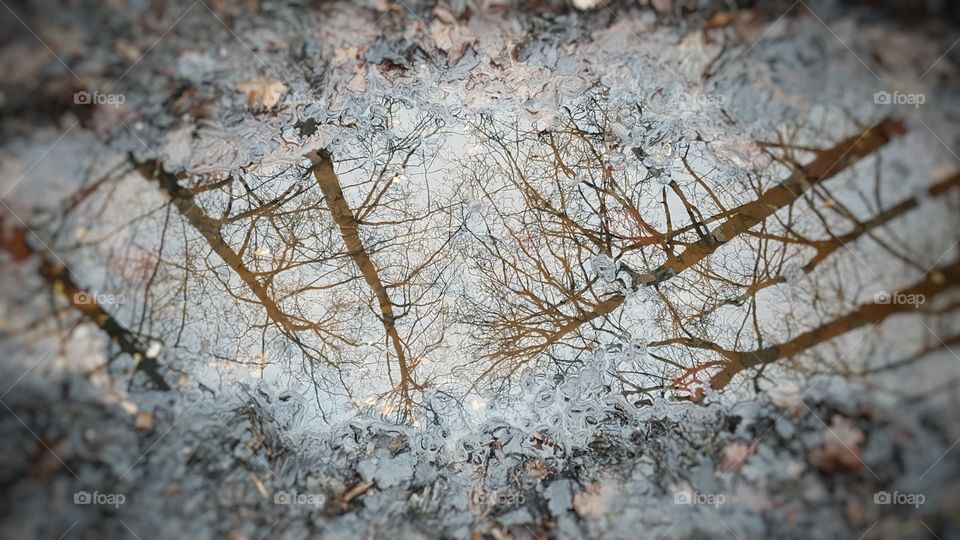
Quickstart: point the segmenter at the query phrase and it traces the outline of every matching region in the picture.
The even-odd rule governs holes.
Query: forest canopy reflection
[[[210,307],[224,315],[201,345],[223,359],[257,370],[280,369],[318,390],[342,394],[359,409],[410,423],[436,389],[462,395],[513,385],[520,370],[550,363],[572,376],[585,366],[602,371],[607,389],[639,400],[644,393],[700,402],[708,389],[721,390],[743,371],[758,388],[768,367],[778,364],[807,373],[835,369],[835,362],[817,358],[830,341],[903,312],[932,319],[952,312],[934,307],[938,296],[957,283],[956,262],[904,258],[907,246],[875,234],[927,201],[947,197],[959,181],[955,174],[907,196],[887,197],[894,179],[878,173],[877,152],[906,131],[902,123],[890,118],[850,129],[847,137],[813,146],[790,140],[731,142],[684,131],[640,109],[611,109],[598,99],[588,107],[568,111],[548,127],[474,114],[455,127],[398,101],[385,102],[377,117],[384,139],[354,142],[354,154],[316,150],[292,166],[253,167],[230,175],[188,175],[167,170],[162,160],[139,161],[131,155],[127,165],[93,183],[74,197],[70,211],[78,215],[111,195],[106,186],[119,182],[143,182],[166,199],[147,219],[162,217],[165,238],[157,254],[149,254],[143,278],[124,291],[143,300],[125,321],[106,314],[94,303],[72,302],[79,312],[98,323],[157,385],[168,388],[178,366],[159,369],[144,337],[175,350],[190,327],[210,324]],[[869,285],[845,266],[858,263],[841,249],[865,236],[891,256],[908,263],[912,276],[899,293],[927,300],[924,306],[873,299],[853,304],[846,292]],[[55,287],[91,294],[61,272],[40,270]],[[885,369],[883,365],[849,364],[842,369],[852,374]],[[645,135],[630,147],[631,130]]]
[[[324,539],[769,538],[954,538],[960,528],[960,393],[960,192],[957,6],[933,1],[518,0],[133,1],[0,1],[0,381],[0,538]]]

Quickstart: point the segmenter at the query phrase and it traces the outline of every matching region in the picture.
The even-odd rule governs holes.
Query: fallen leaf
[[[359,94],[365,91],[366,87],[366,68],[363,66],[358,66],[352,78],[347,84],[347,89],[356,94]]]
[[[665,14],[671,13],[673,10],[673,0],[651,0],[651,5],[658,13]]]
[[[28,258],[32,253],[32,249],[28,243],[26,230],[19,228],[13,228],[5,229],[3,218],[0,216],[0,248],[8,252],[14,261],[22,261]]]
[[[808,457],[810,463],[825,471],[832,472],[851,472],[860,470],[863,466],[859,445],[864,441],[864,434],[856,427],[852,421],[839,415],[833,415],[831,422],[831,426],[824,429],[822,434],[823,440],[823,446],[809,452]]]
[[[583,11],[589,10],[595,7],[599,4],[599,0],[573,0],[573,4],[576,9]]]
[[[607,514],[610,509],[610,504],[615,497],[617,497],[619,491],[614,483],[606,482],[595,482],[585,490],[574,495],[573,506],[578,515],[585,517],[600,518]]]
[[[259,0],[212,0],[210,3],[210,9],[221,16],[238,16],[260,12],[260,4]]]
[[[527,475],[531,480],[538,481],[544,478],[550,474],[550,470],[541,459],[536,459],[526,462],[526,469]]]
[[[43,439],[38,439],[39,445],[29,454],[27,469],[30,475],[45,484],[51,476],[65,466],[65,465],[59,456],[64,456],[63,460],[70,456],[69,445],[69,441],[63,437],[51,438],[44,437]]]
[[[260,78],[255,78],[248,81],[237,84],[237,89],[246,95],[246,101],[248,108],[252,111],[259,111],[272,109],[286,93],[289,89],[285,84],[277,80],[271,80]]]
[[[500,525],[494,525],[489,531],[490,536],[495,540],[512,540],[513,536],[504,528]]]
[[[257,490],[260,494],[265,500],[269,500],[269,495],[265,486],[261,480],[255,474],[251,473],[251,478]]]
[[[249,540],[249,536],[237,529],[232,529],[227,535],[227,540]]]
[[[120,38],[115,41],[114,46],[115,50],[127,61],[133,63],[137,62],[143,53],[134,43],[124,38]]]
[[[374,480],[357,484],[344,493],[341,498],[340,504],[343,511],[347,511],[349,503],[354,499],[361,496],[371,489],[375,484]]]
[[[134,423],[134,429],[142,431],[149,431],[153,429],[155,424],[155,415],[149,411],[142,411],[137,414]]]
[[[786,381],[769,389],[769,396],[772,403],[779,407],[787,409],[794,407],[798,405],[802,396],[801,387],[796,383],[792,381]]]
[[[444,17],[439,17],[430,26],[430,33],[438,48],[446,52],[450,65],[456,64],[464,55],[469,47],[476,42],[476,37],[468,27],[456,23],[451,16],[445,18],[452,22],[444,22]]]
[[[744,442],[740,441],[735,441],[726,445],[722,451],[720,461],[720,466],[721,470],[737,470],[745,463],[747,459],[754,451],[755,447]]]
[[[707,22],[707,28],[712,29],[720,28],[728,26],[733,21],[733,14],[729,11],[721,11],[714,14]]]

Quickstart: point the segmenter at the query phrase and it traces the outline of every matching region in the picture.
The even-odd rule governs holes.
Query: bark
[[[323,333],[323,328],[315,323],[307,322],[296,322],[280,308],[258,277],[245,264],[242,258],[224,239],[221,231],[222,223],[208,216],[194,201],[195,193],[189,189],[180,185],[178,177],[165,171],[159,161],[136,163],[136,169],[146,179],[157,183],[162,191],[167,195],[180,213],[201,236],[215,253],[235,272],[263,306],[271,320],[278,324],[287,336],[294,339],[297,332],[308,330]]]
[[[816,252],[809,262],[802,267],[802,271],[808,274],[834,253],[865,235],[869,235],[876,229],[893,221],[919,206],[918,197],[910,197],[893,206],[879,212],[865,220],[857,222],[856,226],[850,232],[824,240],[810,240],[801,243],[815,248]],[[711,314],[721,306],[738,304],[768,288],[786,282],[786,278],[782,276],[775,276],[750,284],[739,297],[722,301],[698,316],[702,317]],[[960,186],[960,173],[941,181],[929,188],[926,192],[932,197],[939,197]]]
[[[0,247],[15,260],[38,259],[40,263],[37,272],[52,290],[63,296],[76,311],[106,334],[123,352],[131,356],[136,363],[136,370],[145,374],[160,390],[167,391],[171,389],[160,372],[160,365],[157,359],[149,356],[140,336],[128,329],[98,303],[94,293],[78,284],[70,271],[59,259],[55,260],[46,250],[35,249],[27,240],[28,232],[20,227],[5,227],[4,219],[0,216],[0,238],[10,237],[0,243]]]
[[[796,171],[779,185],[767,191],[756,200],[734,209],[731,216],[707,235],[688,247],[678,256],[672,257],[664,264],[653,272],[654,279],[644,285],[657,286],[700,262],[715,252],[719,247],[756,226],[781,209],[791,205],[815,186],[852,166],[861,159],[875,152],[886,144],[894,137],[904,133],[904,125],[897,120],[885,119],[857,135],[847,139],[827,150],[821,151],[814,160]]]
[[[363,276],[364,280],[375,296],[379,308],[380,318],[387,336],[396,355],[400,378],[398,390],[405,404],[410,406],[410,388],[416,386],[411,368],[408,363],[405,344],[400,336],[395,323],[394,305],[375,265],[371,259],[359,235],[359,223],[343,193],[339,178],[334,170],[332,156],[324,150],[309,153],[315,179],[325,198],[332,217],[337,225],[349,255]]]
[[[833,320],[826,322],[783,343],[752,351],[736,354],[735,358],[726,361],[724,367],[717,373],[712,376],[710,383],[714,389],[723,389],[735,375],[746,369],[793,357],[831,339],[867,325],[878,324],[890,317],[897,314],[916,311],[918,307],[912,304],[891,302],[864,304],[857,309]],[[940,294],[960,283],[960,261],[926,274],[924,279],[898,292],[903,295],[915,295],[924,298],[928,302]]]
[[[651,274],[643,274],[630,271],[634,288],[660,285],[702,261],[712,254],[722,245],[745,233],[781,209],[791,205],[816,185],[832,177],[883,147],[894,137],[904,133],[904,127],[901,122],[891,119],[884,119],[857,135],[849,138],[828,149],[819,152],[814,160],[798,169],[781,184],[767,191],[756,200],[725,212],[729,217],[710,233],[688,247],[678,256],[672,256]],[[547,333],[538,348],[543,350],[591,321],[609,315],[621,307],[626,299],[626,295],[617,293],[601,301],[590,311],[574,317],[568,322]]]

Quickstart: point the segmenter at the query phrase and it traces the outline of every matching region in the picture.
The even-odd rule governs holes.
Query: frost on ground
[[[90,537],[122,537],[135,529],[142,538],[255,538],[472,537],[635,537],[638,532],[658,538],[725,537],[848,537],[869,526],[881,537],[923,537],[926,526],[950,533],[958,464],[949,458],[932,468],[955,432],[955,424],[923,404],[906,413],[853,397],[862,390],[815,380],[785,401],[757,400],[732,407],[662,404],[637,409],[615,401],[596,411],[580,442],[562,440],[572,415],[534,429],[499,419],[495,414],[468,432],[450,433],[450,419],[434,419],[415,429],[363,417],[318,431],[297,432],[286,427],[287,405],[264,388],[245,388],[230,404],[208,397],[174,404],[181,415],[163,414],[155,425],[137,426],[138,411],[72,396],[67,406],[51,406],[49,397],[24,387],[6,402],[20,413],[4,419],[5,486],[5,535],[51,537],[69,529]],[[515,405],[533,417],[543,404],[528,402]],[[35,427],[49,450],[19,424],[20,420]],[[74,504],[76,495],[94,498],[92,504]],[[892,504],[876,504],[884,497],[898,497]],[[104,497],[121,493],[121,505]]]
[[[956,38],[953,23],[882,1],[869,8],[829,2],[772,3],[754,7],[721,2],[494,1],[281,3],[265,1],[125,2],[11,5],[2,19],[0,178],[0,343],[6,359],[0,366],[0,538],[637,538],[959,537],[956,395],[960,266]]]

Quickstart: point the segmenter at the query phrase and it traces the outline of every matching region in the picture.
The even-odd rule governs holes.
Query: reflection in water
[[[0,157],[0,288],[0,338],[8,357],[0,400],[0,472],[5,488],[0,537],[125,536],[247,538],[380,537],[509,538],[651,537],[910,536],[951,529],[957,469],[954,350],[960,342],[960,190],[956,155],[954,38],[940,20],[921,30],[844,3],[508,1],[378,2],[113,2],[21,10],[0,47],[3,153]],[[125,496],[123,507],[78,503],[78,495]],[[890,503],[906,488],[930,502],[923,507]],[[923,107],[899,103],[904,91],[923,92]],[[97,92],[108,92],[125,103],[96,103]]]
[[[138,285],[139,313],[112,315],[96,304],[72,303],[134,357],[140,369],[162,388],[189,368],[144,352],[150,340],[209,359],[291,381],[277,401],[297,408],[283,421],[298,425],[308,408],[325,415],[341,406],[409,424],[430,423],[430,415],[467,418],[473,406],[493,415],[502,402],[462,400],[495,388],[504,399],[521,394],[532,412],[515,419],[547,438],[561,423],[579,433],[602,418],[598,407],[630,412],[643,393],[700,401],[709,387],[719,391],[745,370],[759,386],[768,367],[783,365],[809,372],[828,370],[862,374],[885,366],[823,361],[820,345],[903,312],[924,312],[907,303],[853,300],[849,292],[864,286],[841,249],[866,237],[877,241],[880,250],[904,258],[896,239],[879,240],[876,232],[926,203],[946,200],[960,180],[956,174],[891,204],[875,196],[860,210],[854,195],[833,190],[841,181],[862,184],[855,197],[878,193],[886,180],[870,173],[871,157],[905,133],[901,123],[887,119],[814,149],[786,141],[750,143],[751,161],[731,160],[729,146],[644,121],[643,111],[606,111],[600,105],[570,110],[545,130],[526,122],[473,114],[456,127],[389,100],[372,123],[390,136],[351,143],[336,141],[293,165],[272,165],[215,178],[170,173],[159,160],[134,162],[126,169],[166,198],[162,246]],[[916,272],[900,292],[930,303],[958,282],[957,261],[905,261]],[[48,269],[41,273],[55,287],[84,294],[68,273]],[[75,203],[78,208],[95,200],[99,183]],[[200,374],[205,389],[223,383]],[[22,247],[11,240],[4,247],[13,254]]]

